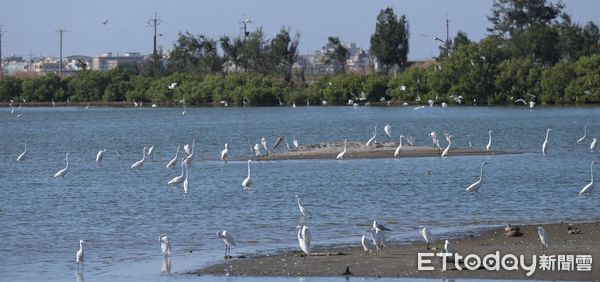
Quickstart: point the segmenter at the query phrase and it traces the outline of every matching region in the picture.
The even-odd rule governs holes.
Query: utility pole
[[[246,40],[249,35],[249,32],[247,30],[247,25],[250,23],[252,23],[252,21],[244,15],[244,18],[242,22],[241,22],[243,25],[244,37],[244,41]]]
[[[160,24],[161,20],[157,18],[157,14],[156,12],[153,19],[152,17],[149,21],[148,19],[147,26],[154,28],[153,29],[153,59],[155,62],[158,61],[157,46],[157,26]]]
[[[449,42],[449,21],[447,13],[446,16],[446,42]]]
[[[2,61],[2,25],[0,25],[0,78],[3,78],[3,73],[4,73]]]
[[[61,27],[55,32],[59,32],[60,36],[60,42],[59,61],[59,77],[63,78],[62,77],[62,74],[63,64],[62,60],[63,56],[62,57],[63,41],[63,33],[68,31]]]

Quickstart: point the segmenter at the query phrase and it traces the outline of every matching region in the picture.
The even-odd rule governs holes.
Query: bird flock
[[[183,145],[184,156],[180,158],[181,144],[176,147],[174,157],[166,163],[166,169],[173,170],[179,161],[181,168],[181,173],[169,180],[166,184],[174,186],[182,185],[185,193],[189,193],[189,168],[192,164],[195,152],[196,138],[190,144]],[[301,202],[300,198],[296,195],[298,208],[304,220],[303,224],[297,226],[297,236],[299,249],[307,256],[311,256],[311,232],[307,222],[313,215]],[[271,153],[285,142],[289,151],[290,147],[286,140],[285,135],[280,135],[270,147],[265,137],[260,138],[260,142],[250,146],[250,151],[257,157],[264,155]],[[381,253],[385,246],[385,234],[392,231],[374,220],[370,232],[371,242],[377,252]],[[157,149],[155,145],[143,146],[141,159],[133,163],[129,168],[133,169],[141,169],[148,158],[152,160]],[[222,239],[225,245],[225,251],[224,255],[226,259],[231,258],[231,247],[237,247],[232,234],[224,229],[216,233],[218,238]],[[481,165],[479,179],[466,188],[466,192],[479,192],[484,179],[484,166],[490,164],[484,161]],[[171,245],[166,235],[161,235],[159,239],[162,254],[166,258],[171,256]],[[594,165],[599,162],[593,161],[590,166],[591,181],[580,190],[579,194],[583,195],[591,193],[594,187]],[[81,266],[83,270],[85,240],[80,240],[76,257],[77,271]],[[550,133],[553,129],[547,128],[541,147],[542,155],[546,158],[550,145]],[[427,227],[423,227],[419,232],[429,248],[436,241]],[[248,189],[251,185],[251,166],[252,160],[247,159],[247,176],[242,180],[241,185],[243,189]],[[27,147],[29,140],[24,140],[23,145],[23,152],[16,157],[16,162],[25,162],[33,157],[28,155]],[[549,237],[542,227],[538,227],[538,233],[544,252],[549,245]],[[69,155],[68,151],[65,155],[65,167],[53,174],[54,178],[65,177],[69,169]],[[440,156],[447,157],[453,142],[453,136],[448,133],[444,133],[447,143]],[[362,234],[359,238],[366,256],[372,251],[366,235]],[[365,144],[367,148],[374,147],[377,142],[377,126],[375,126],[371,136]],[[224,142],[224,148],[219,155],[219,159],[226,163],[230,156],[229,145]],[[95,162],[101,165],[107,152],[107,148],[103,148],[96,153]],[[434,148],[441,149],[438,134],[434,131],[429,134]],[[404,135],[399,135],[398,146],[395,150],[393,156],[398,158],[401,154]],[[492,151],[492,136],[493,130],[488,130],[488,142],[485,147],[485,151]],[[393,140],[392,128],[389,123],[383,127],[386,137]],[[345,139],[343,149],[335,158],[342,161],[347,151],[347,139]],[[444,245],[444,250],[448,253],[454,253],[455,249],[447,239]],[[576,140],[575,144],[582,144],[587,138],[587,125],[585,125],[583,137]],[[593,153],[596,149],[597,138],[593,138],[588,149]],[[120,159],[120,154],[113,141],[113,148],[117,158]],[[299,147],[298,141],[294,135],[292,143],[295,148]],[[469,147],[474,147],[468,135]],[[175,87],[176,82],[168,88]]]

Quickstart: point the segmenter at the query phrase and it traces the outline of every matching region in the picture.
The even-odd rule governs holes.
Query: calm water
[[[87,240],[85,277],[86,281],[148,281],[193,280],[248,281],[252,278],[193,277],[180,274],[222,260],[223,244],[216,236],[217,230],[226,229],[234,235],[239,247],[232,250],[232,255],[262,253],[297,248],[296,227],[301,220],[294,196],[299,195],[314,217],[307,221],[312,230],[314,246],[344,243],[358,244],[359,238],[375,218],[393,230],[389,238],[396,241],[416,240],[418,226],[427,225],[437,237],[451,236],[466,225],[472,228],[503,224],[598,220],[600,216],[599,190],[590,197],[579,197],[577,193],[590,179],[589,164],[599,156],[588,152],[591,137],[600,137],[600,110],[596,108],[537,108],[531,111],[524,107],[502,108],[469,107],[442,109],[438,107],[416,110],[406,107],[288,107],[284,108],[209,108],[189,109],[184,117],[180,109],[62,108],[23,108],[23,117],[17,118],[7,109],[0,109],[0,121],[3,133],[0,140],[0,179],[4,196],[0,197],[0,280],[77,280],[74,261],[79,239]],[[245,158],[250,155],[248,139],[254,144],[265,135],[271,144],[279,134],[295,135],[301,144],[348,139],[366,142],[374,125],[379,125],[380,137],[385,123],[391,123],[393,135],[414,135],[418,144],[430,144],[427,134],[432,131],[452,133],[457,146],[466,146],[467,131],[477,147],[487,144],[487,131],[492,128],[494,148],[522,151],[516,155],[428,158],[357,160],[316,160],[252,162],[252,188],[242,191],[241,182],[246,176]],[[190,193],[184,194],[181,187],[173,188],[166,183],[180,172],[180,165],[173,170],[165,169],[166,162],[173,157],[176,147],[191,142],[194,137],[198,140],[195,157],[189,174]],[[160,234],[168,234],[172,243],[171,274],[161,274]],[[156,147],[154,158],[138,170],[129,169],[130,165],[141,158],[142,147],[152,144]],[[463,190],[478,178],[480,163],[489,161],[480,193],[468,194]],[[63,166],[65,152],[70,152],[70,168],[65,178],[56,179],[51,176]],[[229,143],[231,161],[226,164],[217,160],[224,143]],[[542,158],[541,147],[547,128],[551,128],[549,154]],[[23,140],[29,140],[27,159],[19,164],[15,160],[23,150]],[[109,149],[101,166],[94,163],[96,152],[103,148]],[[588,138],[583,144],[575,144],[588,123]],[[118,161],[112,149],[112,139],[123,156]],[[303,281],[327,281],[331,279],[311,278]]]

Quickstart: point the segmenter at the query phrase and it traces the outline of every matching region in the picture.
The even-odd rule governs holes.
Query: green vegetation
[[[358,74],[347,73],[346,60],[349,54],[337,36],[329,37],[324,61],[333,67],[335,74],[319,77],[307,82],[303,70],[302,58],[298,57],[300,34],[291,35],[290,30],[284,27],[272,39],[266,38],[260,28],[244,37],[213,39],[203,35],[180,33],[168,60],[151,60],[139,66],[120,67],[107,72],[83,70],[74,77],[60,78],[53,74],[26,78],[6,77],[0,80],[0,101],[20,100],[46,102],[51,100],[81,102],[99,101],[116,102],[136,100],[164,105],[175,105],[182,99],[193,105],[219,104],[223,100],[230,105],[276,105],[280,103],[319,104],[323,101],[337,105],[344,104],[364,93],[368,102],[389,101],[396,103],[425,103],[430,99],[438,102],[457,103],[455,97],[463,96],[463,104],[510,104],[519,98],[544,104],[573,104],[600,103],[600,31],[596,23],[574,24],[560,2],[555,4],[545,0],[495,0],[489,18],[489,35],[478,42],[471,41],[465,33],[459,31],[454,38],[444,43],[436,60],[413,66],[407,64],[409,33],[409,20],[403,15],[397,16],[390,7],[380,11],[371,40],[370,52],[382,66],[382,73]],[[292,69],[294,62],[299,62],[302,69]],[[166,87],[175,81],[177,85],[174,90]]]

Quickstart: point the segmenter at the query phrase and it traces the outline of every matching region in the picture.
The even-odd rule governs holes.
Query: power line
[[[68,31],[63,28],[62,27],[55,31],[60,33],[60,42],[59,61],[59,77],[63,78],[62,77],[62,73],[63,65],[62,59],[63,39],[63,33]]]

